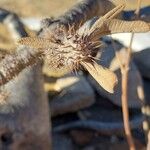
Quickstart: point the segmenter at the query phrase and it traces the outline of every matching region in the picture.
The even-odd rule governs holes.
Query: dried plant
[[[97,64],[95,60],[96,59],[93,55],[97,48],[100,48],[102,44],[98,39],[104,35],[113,33],[124,32],[146,32],[150,30],[150,27],[148,23],[141,21],[132,21],[132,22],[115,19],[112,19],[120,13],[123,9],[125,5],[121,4],[96,21],[92,26],[91,29],[87,30],[83,33],[80,33],[80,29],[75,32],[74,26],[70,27],[67,31],[63,27],[56,30],[57,32],[52,36],[46,38],[32,37],[23,38],[18,42],[21,44],[26,45],[32,48],[43,50],[45,60],[49,67],[58,70],[67,69],[71,71],[76,71],[82,66],[89,71],[89,72],[102,87],[109,92],[112,93],[114,92],[114,87],[117,83],[117,79],[115,74],[109,70]]]
[[[22,38],[19,42],[20,44],[28,46],[33,49],[25,49],[25,47],[23,51],[16,52],[15,54],[7,55],[0,62],[0,85],[3,85],[16,76],[25,68],[32,65],[37,62],[43,59],[50,66],[48,67],[58,71],[63,70],[75,71],[83,67],[89,71],[89,72],[102,87],[109,92],[112,93],[114,92],[114,86],[116,85],[117,81],[116,75],[108,69],[101,66],[96,63],[96,59],[94,54],[96,53],[98,48],[102,47],[102,42],[99,40],[102,36],[115,33],[124,32],[145,32],[150,31],[150,24],[142,21],[125,21],[117,19],[114,19],[123,9],[125,6],[124,4],[117,6],[95,22],[90,29],[85,29],[85,31],[81,32],[81,28],[79,24],[83,25],[82,24],[89,19],[95,16],[105,13],[113,7],[112,3],[106,0],[105,1],[101,0],[81,0],[83,1],[68,12],[54,21],[54,25],[52,25],[49,31],[49,24],[43,23],[47,26],[43,27],[46,33],[47,32],[46,36],[36,37],[30,37]]]
[[[135,24],[131,24],[136,27],[134,31],[132,31],[131,39],[130,40],[130,44],[128,48],[127,49],[127,58],[125,62],[122,61],[120,55],[119,57],[119,53],[116,52],[116,55],[120,64],[121,73],[122,77],[121,86],[122,84],[122,98],[121,96],[122,104],[122,110],[124,126],[125,133],[129,147],[130,150],[136,150],[136,148],[133,137],[132,138],[131,127],[129,121],[129,116],[128,101],[129,97],[128,99],[128,73],[130,68],[130,64],[132,52],[132,46],[134,35],[135,30],[136,32],[136,28],[139,26]],[[137,0],[137,7],[135,13],[135,18],[139,19],[139,14],[140,10],[141,0]],[[144,100],[144,94],[142,90],[141,93],[141,100]],[[150,24],[147,23],[147,27],[146,26],[144,27],[143,25],[143,29],[150,28]],[[125,26],[128,27],[128,25]],[[139,24],[140,26],[140,21]]]

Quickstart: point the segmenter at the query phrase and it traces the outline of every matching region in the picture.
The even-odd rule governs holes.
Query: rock
[[[63,134],[54,134],[53,137],[53,148],[51,149],[56,150],[74,150],[74,146],[72,141],[71,138],[70,139],[67,135]]]
[[[86,79],[85,78],[80,76],[76,76],[70,75],[71,76],[67,76],[60,78],[56,81],[55,88],[58,92],[59,91],[61,92],[50,101],[50,107],[52,116],[55,116],[60,114],[64,114],[70,112],[74,112],[89,106],[93,104],[95,101],[94,94],[93,90]]]
[[[78,145],[82,146],[86,145],[90,143],[94,137],[94,132],[93,132],[89,130],[83,130],[73,129],[75,130],[71,130],[70,133],[71,136],[74,142]]]
[[[103,51],[99,60],[98,63],[105,67],[106,67],[115,72],[118,78],[118,83],[116,87],[115,86],[114,94],[111,94],[104,90],[89,74],[89,80],[93,85],[100,95],[101,95],[109,99],[110,101],[118,106],[121,106],[121,78],[120,65],[118,59],[117,57],[116,59],[115,53],[112,47],[114,46],[115,49],[116,50],[118,50],[118,54],[120,55],[121,59],[121,61],[126,61],[126,56],[125,49],[121,48],[123,46],[117,42],[114,43],[114,45],[110,42],[110,43],[107,42],[109,45],[102,50]],[[143,96],[142,98],[143,86],[141,76],[134,62],[132,61],[131,60],[129,74],[128,91],[128,95],[129,99],[128,102],[128,106],[131,108],[139,108],[141,107]]]
[[[78,116],[79,118],[73,114],[68,114],[61,116],[59,116],[54,119],[55,121],[53,127],[53,132],[56,133],[63,133],[75,130],[75,131],[80,129],[81,131],[77,133],[75,138],[79,140],[75,143],[79,142],[82,143],[83,141],[87,141],[85,139],[84,134],[79,136],[78,134],[82,134],[85,130],[94,131],[95,133],[99,133],[103,135],[108,135],[106,136],[115,135],[124,136],[124,127],[122,119],[122,112],[120,107],[115,106],[107,100],[101,97],[101,99],[97,99],[97,101],[91,106],[87,108],[83,109],[78,112]],[[131,129],[136,129],[140,127],[141,127],[142,123],[144,120],[144,118],[142,114],[140,109],[131,109],[130,112],[130,125]],[[82,139],[78,139],[77,136],[80,137],[84,136],[84,138]],[[90,135],[88,135],[87,138],[90,138]]]
[[[144,88],[145,96],[146,104],[150,105],[150,80],[144,79]]]
[[[119,149],[124,150],[128,150],[129,148],[129,146],[126,140],[126,139],[122,141],[117,141],[119,142],[111,143],[107,138],[107,142],[106,140],[105,138],[101,140],[97,140],[97,141],[96,145],[95,143],[89,146],[87,146],[81,150],[121,150]],[[138,140],[134,138],[134,142],[135,144],[136,150],[145,150],[145,148],[146,148],[144,144],[143,144]]]
[[[143,77],[148,78],[150,79],[150,48],[146,49],[145,49],[139,52],[135,52],[133,55],[134,60],[137,66]]]

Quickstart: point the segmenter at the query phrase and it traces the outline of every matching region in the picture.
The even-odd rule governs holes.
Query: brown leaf
[[[110,11],[102,17],[101,17],[94,23],[89,32],[89,35],[91,33],[98,28],[100,28],[107,19],[113,19],[115,17],[124,9],[125,5],[126,4],[122,4],[115,7],[115,8]]]
[[[104,31],[109,34],[112,33],[110,34],[116,33],[131,32],[136,32],[134,33],[142,32],[146,32],[150,31],[150,27],[149,27],[148,23],[147,23],[143,21],[126,21],[115,19],[109,19],[111,20],[107,20],[104,24],[103,28],[105,29]]]
[[[129,33],[133,32],[137,33],[146,32],[150,31],[150,25],[147,23],[143,21],[125,21],[117,19],[109,19],[104,22],[103,23],[100,27],[101,28],[97,28],[97,30],[93,31],[93,32],[90,36],[90,38],[94,40],[95,39],[96,39],[105,35],[117,33]]]
[[[99,65],[95,62],[93,64],[86,62],[82,62],[81,64],[85,67],[95,80],[107,91],[111,93],[114,93],[114,88],[118,81],[116,75],[111,71],[106,68],[103,67]]]
[[[52,40],[42,38],[34,37],[24,37],[26,38],[22,38],[17,42],[20,44],[28,46],[32,48],[38,49],[41,48],[49,48],[53,46],[55,46],[55,44],[50,41]]]

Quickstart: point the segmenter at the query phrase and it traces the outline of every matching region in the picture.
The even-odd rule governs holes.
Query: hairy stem
[[[7,83],[8,81],[12,79],[16,76],[24,69],[27,67],[32,65],[39,61],[41,57],[42,53],[43,52],[39,51],[23,48],[20,52],[19,50],[18,52],[13,54],[7,55],[5,57],[0,63],[0,86]]]

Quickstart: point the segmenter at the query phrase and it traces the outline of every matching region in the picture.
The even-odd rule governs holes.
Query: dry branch
[[[131,127],[129,123],[129,118],[128,101],[128,72],[130,68],[129,69],[130,60],[131,62],[132,49],[132,45],[134,34],[133,32],[137,30],[133,30],[132,32],[131,30],[132,34],[130,41],[130,44],[127,50],[127,54],[128,56],[125,64],[121,64],[122,83],[122,109],[124,125],[125,132],[127,140],[129,145],[129,149],[132,150],[136,150],[135,143],[134,145],[134,140],[132,136],[131,129]],[[137,8],[135,12],[138,18],[139,15],[139,12],[140,8],[141,0],[138,0],[138,3]],[[150,30],[150,27],[148,23],[147,26],[148,30]],[[134,27],[135,29],[138,25],[132,25],[136,27]],[[143,29],[143,27],[140,27],[140,29]],[[132,23],[134,24],[134,22]],[[140,25],[142,24],[138,24]],[[127,27],[127,24],[126,25]]]

